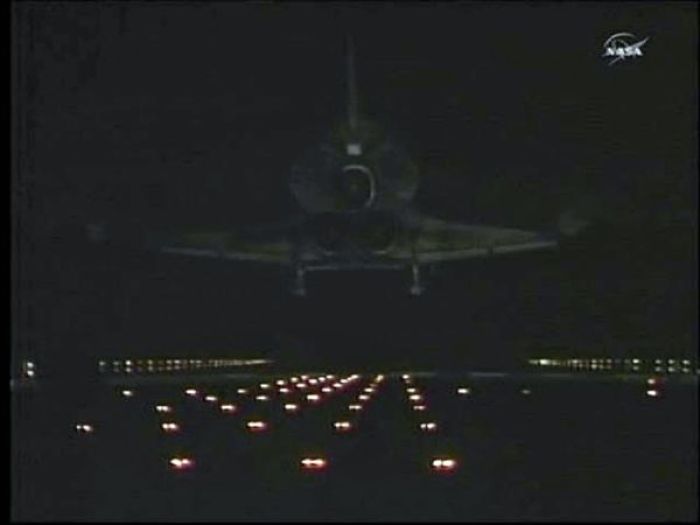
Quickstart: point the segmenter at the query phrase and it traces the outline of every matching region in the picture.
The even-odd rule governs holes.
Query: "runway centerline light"
[[[437,424],[434,422],[424,422],[420,424],[420,429],[427,432],[432,432],[436,430],[437,430]]]
[[[308,394],[306,397],[307,400],[315,403],[316,402],[320,401],[321,398],[320,395],[316,394]]]
[[[284,405],[284,410],[287,412],[295,412],[299,410],[299,406],[297,404],[291,403],[289,403]]]
[[[266,395],[263,394],[259,395],[258,395],[254,398],[258,401],[268,401],[269,399],[270,398]]]
[[[231,413],[235,412],[237,408],[235,405],[227,403],[228,404],[224,404],[220,405],[220,410],[223,412],[227,413]]]
[[[133,397],[134,393],[133,390],[127,389],[125,389],[121,391],[121,395],[124,397]]]
[[[185,394],[189,396],[196,396],[198,395],[198,391],[196,389],[192,388],[189,388],[185,390]]]
[[[218,401],[218,397],[214,395],[208,395],[205,397],[205,401],[212,403],[216,402]]]
[[[470,388],[466,387],[460,387],[459,389],[458,387],[457,393],[460,395],[466,395],[470,394],[471,391]]]
[[[362,405],[358,404],[352,404],[348,406],[348,409],[352,411],[361,411],[362,409]]]
[[[248,393],[248,389],[244,388],[238,388],[237,391],[238,394],[243,395],[247,394]]]
[[[337,421],[335,422],[334,423],[334,427],[337,431],[344,432],[349,431],[352,427],[351,423],[348,421]]]
[[[659,391],[655,389],[650,389],[646,391],[646,395],[650,397],[659,397]]]
[[[424,405],[415,405],[412,407],[414,411],[424,411],[426,410],[426,406]]]
[[[156,405],[155,409],[156,409],[157,412],[162,413],[168,413],[172,412],[172,407],[168,405]]]

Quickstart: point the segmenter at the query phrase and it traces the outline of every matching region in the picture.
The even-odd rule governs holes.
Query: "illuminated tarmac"
[[[413,371],[388,373],[309,372],[278,374],[226,374],[202,376],[112,378],[94,383],[90,389],[52,396],[38,387],[16,395],[15,454],[18,467],[15,518],[33,520],[328,520],[333,521],[398,519],[451,521],[546,519],[581,520],[689,520],[697,518],[697,377],[685,382],[645,376],[571,378],[568,374],[434,373]]]

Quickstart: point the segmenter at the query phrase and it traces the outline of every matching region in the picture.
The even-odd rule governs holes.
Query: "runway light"
[[[248,393],[248,389],[244,388],[238,388],[237,391],[238,394],[244,395]]]
[[[352,427],[351,423],[347,421],[336,421],[338,422],[334,422],[334,427],[337,431],[344,432],[349,431]]]
[[[413,387],[409,387],[411,388],[407,388],[406,391],[409,394],[413,394],[417,392],[417,389]]]
[[[305,389],[307,388],[307,384],[302,382],[300,382],[296,384],[296,387],[300,389]]]
[[[331,387],[326,386],[322,388],[322,392],[326,393],[330,393],[333,392],[333,388]]]
[[[180,429],[179,425],[173,422],[166,422],[161,424],[161,428],[164,432],[169,433],[174,433],[179,431]]]
[[[646,395],[650,397],[658,397],[659,395],[659,391],[655,389],[650,389],[646,391]]]
[[[426,410],[426,406],[424,405],[413,405],[413,407],[412,407],[414,411],[424,411]]]
[[[336,382],[335,384],[334,382],[332,386],[337,389],[339,389],[343,387],[343,384],[339,382]]]
[[[523,395],[529,395],[531,394],[531,390],[527,388],[524,388],[520,390]]]
[[[320,401],[321,397],[317,394],[308,394],[306,397],[307,400],[315,403],[316,402]]]
[[[134,393],[133,391],[128,389],[125,389],[121,391],[121,395],[124,397],[133,397]]]
[[[348,409],[352,411],[361,411],[362,409],[362,405],[358,404],[352,404],[348,406]]]
[[[300,463],[303,469],[308,470],[320,470],[325,469],[327,465],[327,461],[323,458],[316,457],[312,458],[307,457],[302,459]]]
[[[310,377],[307,375],[301,375],[301,379],[304,381],[305,381]]]
[[[299,381],[298,377],[294,377],[294,376],[290,378],[290,382],[295,383],[297,383]]]
[[[400,377],[404,380],[408,380],[411,379],[411,376],[408,374],[404,374]]]
[[[283,387],[279,389],[279,393],[285,394],[289,394],[290,393],[290,389],[285,387]]]
[[[315,385],[319,382],[315,379],[312,378],[308,380],[308,383],[312,385]]]
[[[365,393],[374,393],[375,391],[375,389],[371,387],[366,387],[364,390]]]
[[[192,388],[189,388],[185,390],[186,395],[191,396],[196,396],[198,395],[198,391],[196,389]]]
[[[427,432],[432,432],[436,430],[437,430],[437,424],[433,422],[425,422],[420,424],[420,429]]]
[[[267,423],[263,421],[248,421],[246,424],[247,428],[252,432],[261,432],[267,429]]]
[[[220,405],[220,410],[223,412],[229,413],[233,413],[235,412],[237,408],[235,405],[231,404],[224,404]]]
[[[366,401],[370,399],[370,396],[363,394],[362,394],[358,396],[358,400],[362,401]]]
[[[276,385],[281,386],[282,386],[286,385],[286,381],[282,379],[276,381]]]
[[[657,384],[657,379],[652,377],[647,379],[647,384],[649,385],[653,385]]]
[[[466,387],[460,387],[459,389],[458,387],[457,393],[460,395],[469,395],[471,391],[470,388]]]
[[[155,409],[156,409],[157,412],[162,413],[168,413],[172,412],[172,407],[168,405],[156,405]]]
[[[271,386],[269,383],[262,383],[259,385],[261,389],[266,390],[272,387]]]
[[[255,399],[259,401],[268,401],[269,399],[270,398],[266,395],[262,394],[256,396]]]
[[[290,403],[284,405],[284,410],[287,412],[294,412],[298,411],[299,407],[297,404]]]
[[[380,374],[376,376],[375,380],[378,382],[380,382],[384,380],[384,375]]]
[[[409,399],[412,401],[420,401],[422,400],[422,396],[418,394],[413,394],[409,396]]]
[[[208,395],[205,397],[205,401],[213,403],[218,401],[218,400],[217,396],[212,395]]]
[[[88,424],[76,424],[75,428],[78,433],[92,433],[94,432],[94,428],[92,425]]]
[[[184,470],[189,469],[194,467],[194,462],[191,458],[173,457],[169,462],[172,467],[176,470]]]
[[[431,463],[432,469],[436,471],[453,471],[457,467],[457,463],[454,459],[448,458],[434,458]]]
[[[326,381],[326,377],[319,377],[318,380],[321,383],[325,383]]]

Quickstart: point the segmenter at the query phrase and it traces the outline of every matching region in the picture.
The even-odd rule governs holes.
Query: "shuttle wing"
[[[449,222],[427,217],[423,217],[420,221],[421,225],[413,244],[413,252],[412,256],[418,264],[465,259],[518,252],[540,250],[552,248],[558,246],[558,236],[555,234],[477,225],[467,225]]]
[[[235,230],[199,230],[159,232],[137,235],[132,232],[108,230],[102,225],[92,224],[87,227],[88,238],[94,242],[104,243],[119,247],[141,249],[168,254],[196,257],[203,257],[229,260],[263,262],[284,265],[292,262],[295,248],[294,235],[295,223],[287,223],[251,228],[243,228]]]
[[[159,251],[163,253],[190,256],[216,258],[230,260],[264,262],[280,264],[288,264],[292,261],[293,244],[290,240],[284,239],[265,238],[253,239],[230,232],[189,232],[172,236],[159,246]]]

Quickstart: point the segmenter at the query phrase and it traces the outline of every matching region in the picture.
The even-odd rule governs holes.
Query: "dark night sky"
[[[372,5],[177,3],[25,3],[15,5],[16,145],[20,177],[15,183],[20,236],[16,351],[52,362],[90,360],[102,355],[269,354],[280,360],[382,362],[390,365],[412,360],[428,366],[520,359],[534,348],[567,347],[582,355],[627,354],[646,347],[649,354],[692,354],[697,330],[696,228],[697,200],[697,4],[688,3],[437,3]],[[594,220],[587,234],[555,254],[537,254],[439,267],[422,299],[406,298],[407,274],[311,275],[308,299],[302,303],[286,294],[288,277],[280,270],[96,249],[80,240],[81,225],[94,220],[144,229],[168,226],[224,227],[280,220],[296,211],[286,185],[291,164],[344,115],[343,38],[348,26],[355,36],[361,104],[366,113],[393,132],[412,153],[423,175],[416,202],[420,209],[446,219],[527,228],[549,228],[561,210],[573,207]],[[642,57],[609,66],[601,56],[604,39],[622,30],[648,40]]]

